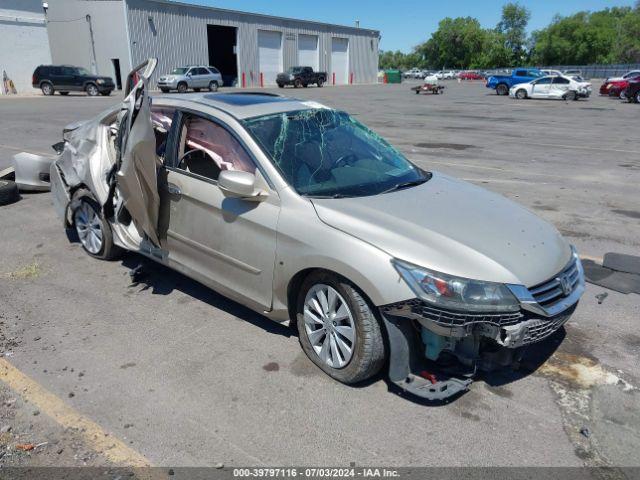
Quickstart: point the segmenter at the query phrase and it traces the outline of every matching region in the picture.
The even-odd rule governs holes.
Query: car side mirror
[[[218,185],[222,192],[228,197],[239,198],[251,201],[262,201],[267,195],[266,193],[256,189],[256,176],[250,172],[228,170],[224,170],[220,172],[218,180]]]

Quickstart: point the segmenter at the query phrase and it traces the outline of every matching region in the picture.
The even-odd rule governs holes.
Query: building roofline
[[[343,29],[351,30],[360,33],[376,34],[380,37],[380,30],[329,23],[303,19],[299,19],[290,17],[283,17],[265,14],[246,11],[226,9],[217,7],[201,5],[178,1],[170,0],[140,0],[145,2],[193,8],[211,11],[249,15],[274,20],[280,20],[304,23],[306,24],[317,25],[328,27],[337,27]],[[129,4],[129,0],[124,0],[125,4]]]

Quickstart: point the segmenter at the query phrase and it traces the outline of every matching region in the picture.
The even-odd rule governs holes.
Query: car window
[[[208,75],[211,73],[205,68],[196,68],[195,70],[195,74],[198,75]]]
[[[570,84],[570,80],[562,77],[555,77],[553,81],[554,84]]]
[[[542,85],[551,84],[552,77],[546,77],[544,78],[542,78],[534,82],[535,85]]]
[[[309,109],[263,116],[245,120],[244,124],[285,179],[299,194],[314,197],[361,196],[376,195],[405,184],[422,183],[430,177],[411,163],[399,152],[379,136],[344,112],[327,109]]]
[[[539,77],[542,75],[541,72],[540,72],[536,70],[529,70],[527,73],[528,76],[533,77]]]
[[[61,72],[60,75],[73,75],[77,74],[77,69],[70,67],[62,67],[60,68]]]
[[[172,107],[156,106],[152,106],[151,111],[151,115],[154,132],[156,140],[156,154],[160,159],[164,161],[168,136],[176,110]]]
[[[245,149],[235,137],[224,127],[208,119],[189,113],[185,113],[181,127],[178,155],[178,169],[204,177],[211,180],[217,180],[221,170],[229,170],[244,171],[255,174],[256,165]]]
[[[218,69],[214,67],[209,67],[209,70],[214,74],[218,74],[220,73]]]

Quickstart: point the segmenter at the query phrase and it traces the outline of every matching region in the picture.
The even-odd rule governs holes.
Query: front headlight
[[[105,83],[105,80],[103,79],[98,79],[97,78],[96,83],[100,85]]]
[[[453,276],[429,270],[394,258],[392,263],[403,279],[419,298],[431,304],[456,310],[483,312],[509,312],[519,310],[520,306],[519,302],[506,285],[500,283],[488,282]]]

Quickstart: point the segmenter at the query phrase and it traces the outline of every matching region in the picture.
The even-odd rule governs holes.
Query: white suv
[[[218,88],[223,85],[223,81],[221,73],[214,67],[210,66],[188,66],[175,68],[170,74],[161,76],[158,82],[158,87],[162,92],[167,93],[172,90],[176,90],[180,93],[185,93],[190,88],[197,92],[203,89],[207,89],[211,91],[217,91]]]

